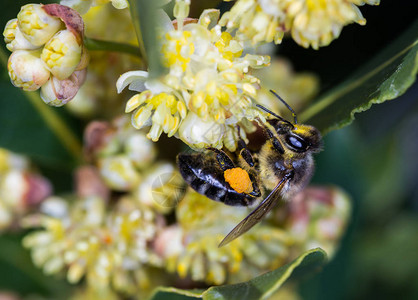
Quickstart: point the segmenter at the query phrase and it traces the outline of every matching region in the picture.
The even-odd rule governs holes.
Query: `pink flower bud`
[[[63,80],[59,80],[55,77],[51,77],[49,81],[44,84],[41,89],[41,97],[44,102],[49,105],[58,107],[63,105],[67,103],[73,99],[84,82],[86,75],[87,70],[85,69],[80,71],[76,71],[67,79]]]

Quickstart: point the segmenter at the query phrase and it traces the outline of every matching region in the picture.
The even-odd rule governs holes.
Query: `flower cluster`
[[[3,33],[7,48],[12,51],[8,63],[8,71],[13,85],[27,91],[34,91],[41,88],[41,97],[45,103],[55,106],[60,106],[71,100],[77,93],[85,78],[88,55],[83,45],[83,22],[78,13],[67,7],[55,4],[46,5],[36,4],[28,4],[22,7],[16,19],[10,20],[6,25]]]
[[[25,246],[31,249],[33,259],[35,264],[43,268],[47,274],[53,274],[66,269],[68,282],[78,283],[85,275],[89,288],[106,291],[110,285],[113,290],[129,295],[147,292],[155,285],[149,282],[153,275],[149,268],[158,269],[160,280],[165,277],[164,270],[195,281],[217,284],[240,282],[251,278],[294,259],[303,250],[318,246],[326,248],[332,255],[347,221],[350,209],[347,197],[339,189],[311,188],[308,192],[297,195],[295,199],[296,203],[283,215],[283,211],[276,211],[282,216],[269,219],[238,239],[221,248],[217,246],[227,232],[248,214],[248,209],[232,207],[211,201],[191,190],[175,209],[177,223],[168,226],[164,215],[146,206],[127,195],[121,196],[113,205],[99,197],[90,195],[77,199],[71,206],[61,198],[51,197],[43,203],[41,209],[42,215],[32,216],[31,226],[41,226],[45,228],[27,235],[23,241]]]
[[[77,168],[75,195],[66,199],[59,197],[51,197],[42,204],[39,214],[32,215],[23,219],[27,227],[44,227],[26,236],[23,242],[25,246],[31,249],[34,263],[43,269],[46,274],[53,274],[63,271],[67,272],[67,280],[72,283],[79,283],[83,277],[87,280],[87,285],[97,293],[110,293],[109,287],[115,291],[130,295],[146,292],[150,288],[154,287],[149,281],[151,276],[148,272],[148,268],[161,267],[162,258],[156,254],[152,246],[157,234],[165,224],[165,214],[171,211],[184,192],[184,183],[171,163],[155,162],[156,152],[156,145],[146,138],[144,133],[131,127],[128,118],[120,117],[111,122],[93,122],[86,127],[84,156],[91,164]]]
[[[89,286],[97,290],[107,290],[110,284],[116,291],[133,294],[147,282],[143,265],[160,265],[160,259],[150,250],[148,243],[156,233],[158,223],[152,210],[146,208],[129,198],[123,198],[108,212],[105,201],[99,197],[92,197],[78,199],[70,208],[64,199],[56,197],[49,198],[43,204],[41,208],[42,215],[38,215],[39,223],[44,229],[27,235],[23,241],[24,246],[32,249],[32,257],[35,264],[43,269],[46,274],[53,274],[65,269],[67,273],[67,278],[70,283],[77,283],[85,276]]]
[[[249,74],[250,69],[259,68],[269,65],[269,58],[265,56],[253,55],[243,55],[243,44],[230,34],[222,31],[217,22],[220,12],[216,10],[205,10],[198,20],[184,18],[188,15],[188,7],[184,2],[178,1],[174,10],[177,18],[173,24],[163,12],[160,18],[165,21],[162,37],[162,58],[165,65],[168,69],[168,74],[158,79],[148,79],[148,72],[142,71],[133,71],[123,74],[116,84],[120,93],[125,87],[140,92],[129,100],[126,107],[126,112],[132,112],[132,124],[136,128],[152,125],[147,137],[156,142],[164,131],[169,136],[175,135],[191,147],[200,148],[211,146],[220,148],[224,145],[231,150],[235,150],[237,137],[235,128],[238,123],[254,119],[258,112],[253,106],[251,98],[256,96],[256,89],[259,79]]]
[[[248,214],[248,209],[244,207],[238,208],[211,201],[205,197],[193,191],[189,191],[176,208],[177,224],[166,228],[161,231],[155,242],[156,252],[164,258],[166,269],[170,272],[176,272],[182,279],[189,275],[193,281],[204,281],[211,284],[221,284],[227,282],[237,282],[248,280],[264,271],[280,266],[288,259],[288,246],[292,243],[292,239],[283,229],[263,224],[255,228],[243,236],[220,248],[218,246],[225,235],[242,219]]]
[[[294,197],[287,207],[287,212],[284,223],[285,230],[294,237],[295,242],[298,246],[297,253],[301,251],[311,249],[317,247],[324,249],[329,257],[333,256],[338,246],[338,242],[346,228],[349,219],[351,214],[351,207],[350,200],[347,194],[339,188],[333,187],[328,188],[322,187],[308,187]]]
[[[296,195],[291,201],[289,210],[283,215],[283,210],[278,210],[268,220],[222,248],[218,248],[218,244],[227,233],[231,229],[248,214],[248,209],[226,206],[212,201],[208,201],[206,197],[190,191],[176,208],[177,224],[162,230],[155,242],[156,251],[165,259],[165,264],[168,271],[178,273],[181,278],[189,275],[194,281],[203,281],[213,284],[221,284],[225,282],[241,282],[250,279],[264,271],[270,270],[283,264],[298,256],[302,251],[316,247],[323,247],[331,257],[338,244],[339,239],[344,231],[350,214],[350,204],[349,199],[345,193],[335,188],[308,188],[307,190]]]
[[[184,191],[184,183],[181,177],[171,163],[162,161],[156,162],[156,146],[151,141],[147,139],[144,133],[136,130],[130,126],[128,118],[121,117],[114,120],[112,124],[105,122],[93,122],[87,127],[85,136],[86,150],[86,155],[96,166],[101,178],[104,182],[107,188],[119,192],[128,192],[135,199],[139,202],[158,211],[163,212],[171,210],[182,195]]]
[[[16,227],[20,226],[19,222],[22,217],[37,206],[40,203],[51,193],[52,189],[48,180],[30,169],[29,161],[25,157],[21,156],[0,147],[0,232],[11,227]]]
[[[294,40],[300,45],[306,48],[310,47],[317,49],[322,46],[326,46],[333,40],[338,37],[343,27],[354,22],[364,26],[366,22],[357,6],[366,4],[378,5],[380,0],[331,0],[327,1],[315,0],[238,0],[232,9],[224,14],[220,22],[221,25],[226,26],[229,30],[238,29],[240,38],[251,40],[253,44],[265,42],[271,42],[280,43],[285,33],[290,32]]]

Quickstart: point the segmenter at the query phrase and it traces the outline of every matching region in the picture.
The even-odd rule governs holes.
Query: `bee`
[[[235,227],[229,233],[220,243],[219,247],[225,245],[242,235],[262,220],[265,215],[280,201],[289,199],[308,184],[312,176],[314,169],[313,154],[319,152],[322,147],[322,141],[320,133],[314,126],[298,124],[296,115],[292,108],[275,92],[271,91],[290,111],[294,119],[293,123],[274,113],[257,103],[257,107],[270,114],[273,118],[267,119],[266,123],[259,122],[264,132],[265,141],[258,151],[251,152],[243,140],[239,139],[236,153],[230,153],[214,148],[208,148],[209,153],[182,153],[177,156],[177,161],[181,175],[188,184],[199,193],[213,200],[234,206],[254,206],[258,203],[254,210]]]

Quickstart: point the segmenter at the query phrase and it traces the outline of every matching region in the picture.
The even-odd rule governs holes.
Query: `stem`
[[[99,40],[85,37],[84,40],[84,44],[87,48],[88,50],[93,51],[103,51],[118,52],[130,54],[140,58],[142,57],[140,49],[136,46],[130,45],[130,44],[107,41]]]
[[[82,151],[82,147],[80,141],[70,129],[67,125],[59,116],[52,107],[45,104],[40,97],[38,93],[30,92],[23,92],[28,99],[42,117],[45,122],[50,129],[64,146],[68,150],[75,160],[76,162],[80,162],[81,158]]]
[[[31,103],[42,117],[46,124],[64,146],[71,154],[75,159],[76,163],[80,161],[82,152],[82,148],[81,144],[76,136],[63,120],[59,116],[54,110],[43,102],[38,93],[30,92],[23,92],[26,98],[28,98]],[[7,64],[8,60],[7,56],[4,51],[0,48],[0,63],[7,68]]]
[[[141,55],[146,65],[148,65],[148,59],[146,53],[146,51],[140,24],[138,10],[137,4],[137,0],[128,0],[130,9],[131,18],[133,23],[137,38]]]

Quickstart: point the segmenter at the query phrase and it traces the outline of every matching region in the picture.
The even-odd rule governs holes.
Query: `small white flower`
[[[213,147],[222,148],[222,138],[224,134],[225,130],[225,124],[219,124],[213,121],[204,121],[195,114],[193,113],[189,113],[183,122],[179,129],[179,135],[180,139],[190,146],[194,148],[201,149],[207,147],[207,145],[212,145]]]
[[[139,175],[134,166],[132,161],[125,156],[121,155],[120,156],[108,157],[101,159],[99,163],[99,169],[102,176],[104,180],[111,188],[122,191],[128,190],[138,183],[139,179]]]
[[[155,147],[153,143],[148,139],[147,139],[145,135],[141,133],[135,133],[128,137],[125,143],[125,152],[126,154],[138,168],[143,168],[150,164],[154,160],[156,153]]]

